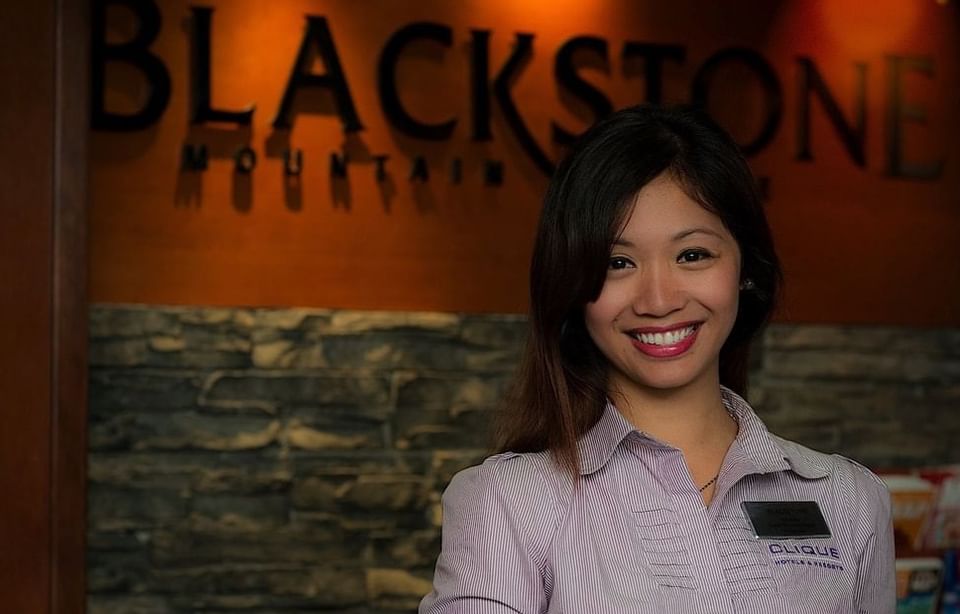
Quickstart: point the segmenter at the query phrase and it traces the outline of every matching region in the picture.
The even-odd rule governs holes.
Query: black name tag
[[[829,538],[832,534],[816,501],[745,501],[741,504],[757,539],[784,539]]]

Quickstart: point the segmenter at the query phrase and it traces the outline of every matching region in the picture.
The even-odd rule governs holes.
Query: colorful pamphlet
[[[897,594],[897,614],[937,614],[938,602],[942,579],[943,563],[939,558],[919,558],[897,559],[896,564]]]
[[[893,521],[898,556],[907,556],[923,549],[925,539],[934,510],[937,494],[936,485],[917,475],[903,474],[884,474],[882,478],[890,491]]]
[[[960,548],[960,465],[949,466],[925,469],[921,469],[918,474],[923,479],[936,486],[937,496],[925,532],[924,546],[929,549],[941,549]]]

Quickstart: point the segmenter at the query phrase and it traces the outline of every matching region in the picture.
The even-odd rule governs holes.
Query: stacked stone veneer
[[[486,455],[488,423],[515,365],[526,326],[519,316],[357,312],[289,309],[215,309],[97,306],[91,309],[88,574],[90,614],[209,612],[411,612],[428,586],[439,545],[440,493],[455,471]],[[960,331],[775,325],[757,348],[751,399],[772,430],[823,450],[843,452],[873,466],[960,462]]]

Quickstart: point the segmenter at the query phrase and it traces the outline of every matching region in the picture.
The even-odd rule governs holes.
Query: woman
[[[589,129],[556,172],[545,199],[532,262],[530,336],[512,402],[500,430],[500,453],[454,477],[444,494],[443,541],[432,592],[421,602],[420,613],[681,613],[894,612],[893,546],[888,492],[872,472],[843,457],[819,453],[770,434],[745,400],[749,343],[770,317],[781,274],[753,177],[733,141],[706,116],[693,110],[638,106],[618,112]]]

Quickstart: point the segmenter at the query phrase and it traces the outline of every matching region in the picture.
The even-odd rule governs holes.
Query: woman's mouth
[[[635,347],[645,355],[656,358],[669,358],[681,355],[690,349],[696,339],[701,323],[696,323],[685,326],[660,332],[648,332],[632,331],[628,333]]]

